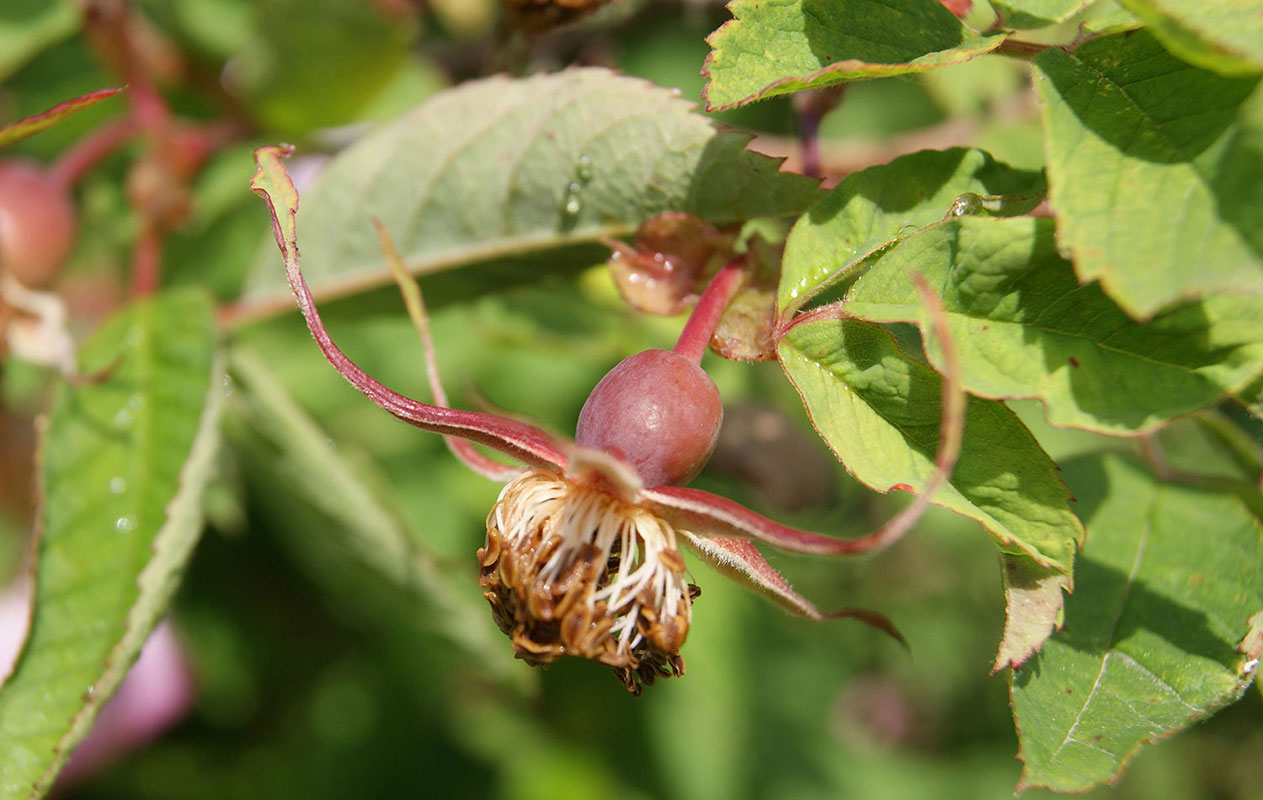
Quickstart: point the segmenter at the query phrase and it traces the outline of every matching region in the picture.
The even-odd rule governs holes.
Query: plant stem
[[[715,275],[707,286],[682,331],[673,351],[699,365],[725,309],[741,285],[746,259],[743,255],[733,259]]]
[[[1049,45],[1006,39],[992,52],[997,54],[1030,61],[1044,51],[1056,45]]]
[[[819,146],[819,129],[820,117],[812,110],[799,113],[800,138],[802,153],[802,171],[804,175],[814,178],[821,178]]]
[[[75,184],[90,170],[117,148],[133,137],[138,132],[133,118],[126,117],[102,125],[83,137],[70,149],[60,156],[50,169],[53,178],[63,187],[69,187]]]
[[[133,298],[140,298],[152,295],[158,287],[161,264],[162,237],[151,224],[145,222],[135,246],[133,258],[133,267],[131,293]]]

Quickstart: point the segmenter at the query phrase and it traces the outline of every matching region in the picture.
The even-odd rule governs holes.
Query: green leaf
[[[1239,392],[1238,397],[1241,403],[1245,405],[1256,418],[1263,419],[1263,376],[1260,377],[1244,388]]]
[[[814,425],[848,470],[860,481],[879,491],[922,487],[933,472],[940,425],[941,375],[901,353],[887,331],[857,320],[823,319],[798,323],[786,333],[779,346],[780,360],[804,400]],[[1002,403],[971,397],[967,404],[965,434],[959,459],[948,484],[934,496],[934,503],[981,522],[1005,552],[1024,553],[1043,566],[1068,574],[1083,529],[1068,507],[1069,493],[1054,473],[1054,465],[1016,416]]]
[[[94,369],[109,369],[101,382],[59,386],[42,439],[43,528],[35,574],[35,603],[30,633],[14,671],[0,691],[0,798],[41,797],[122,680],[154,626],[164,614],[201,530],[201,493],[212,472],[218,445],[217,421],[223,393],[217,361],[212,308],[204,294],[184,292],[147,301],[117,314],[83,349],[83,362]]]
[[[1256,0],[1129,0],[1118,1],[1148,25],[1149,30],[1175,55],[1192,64],[1225,75],[1256,74],[1263,70],[1263,18]]]
[[[708,111],[722,110],[768,97],[857,80],[919,72],[965,61],[995,49],[1006,38],[1004,33],[980,35],[971,31],[937,0],[734,0],[727,7],[734,17],[707,38],[712,48],[702,69],[709,80],[703,93]]]
[[[1067,480],[1076,494],[1089,533],[1077,567],[1076,591],[1066,602],[1065,628],[1047,642],[1038,656],[1012,675],[1012,697],[1024,766],[1021,784],[1074,792],[1114,778],[1140,745],[1170,735],[1240,697],[1253,678],[1263,638],[1263,530],[1238,498],[1227,492],[1157,482],[1143,467],[1117,455],[1093,455],[1064,465]]]
[[[80,10],[72,0],[6,0],[0,11],[0,80],[6,79],[42,50],[73,34],[80,25]]]
[[[792,229],[786,243],[778,302],[783,313],[803,305],[815,292],[840,279],[877,252],[922,227],[941,220],[962,194],[1030,196],[1043,189],[1041,174],[1016,170],[997,162],[982,151],[956,148],[944,151],[920,151],[850,175],[823,200],[801,217]]]
[[[357,122],[361,110],[378,96],[387,85],[410,65],[409,50],[418,33],[415,16],[388,13],[375,4],[334,0],[260,0],[253,3],[254,29],[232,58],[228,76],[235,92],[247,96],[252,113],[271,128],[289,136],[308,137],[314,128]]]
[[[78,111],[91,106],[122,91],[122,88],[110,88],[91,92],[61,103],[41,113],[25,117],[0,127],[0,147],[7,146],[37,133],[53,125]]]
[[[745,151],[746,135],[719,131],[673,91],[599,69],[580,69],[517,80],[500,77],[469,83],[438,95],[336,157],[316,185],[302,196],[303,269],[315,292],[344,291],[390,280],[370,217],[383,221],[412,271],[426,272],[505,257],[527,255],[605,237],[631,235],[640,223],[664,211],[684,211],[717,223],[800,213],[821,195],[815,181],[778,171],[778,160]],[[292,301],[272,245],[261,251],[246,291],[246,300],[276,300],[286,307]]]
[[[230,365],[240,391],[233,392],[232,417],[243,424],[234,429],[234,443],[246,452],[251,464],[268,464],[305,504],[333,522],[329,528],[340,545],[372,575],[399,589],[418,606],[416,612],[429,614],[434,627],[460,646],[487,671],[502,678],[520,675],[504,657],[505,645],[477,591],[460,591],[440,568],[432,554],[420,548],[383,495],[372,490],[364,475],[365,465],[352,469],[347,459],[257,357],[238,348],[233,351]]]
[[[1082,9],[1091,4],[1090,0],[991,0],[990,4],[999,16],[999,24],[1005,27],[1019,29],[1026,29],[1042,27],[1064,21]]]
[[[1095,36],[1120,33],[1143,27],[1143,23],[1131,13],[1117,4],[1116,0],[1098,0],[1089,6],[1079,22],[1079,39],[1083,40]]]
[[[906,321],[929,325],[920,298],[907,276],[918,271],[940,292],[969,392],[993,398],[1037,397],[1045,403],[1048,420],[1054,425],[1083,428],[1109,434],[1127,434],[1150,430],[1175,417],[1209,405],[1242,387],[1263,370],[1263,296],[1216,295],[1177,306],[1145,323],[1135,322],[1094,285],[1080,285],[1070,264],[1056,253],[1053,220],[1028,217],[1005,219],[963,217],[928,227],[883,254],[852,287],[845,307],[852,315],[879,322]],[[931,341],[929,355],[941,366],[941,354]]]
[[[1190,66],[1167,53],[1148,32],[1139,31],[1089,40],[1072,53],[1052,47],[1037,57],[1039,94],[1043,102],[1050,197],[1058,219],[1059,244],[1073,259],[1082,281],[1100,280],[1107,293],[1135,317],[1147,318],[1170,303],[1219,289],[1263,293],[1263,183],[1256,179],[1263,138],[1263,92],[1257,92],[1258,78],[1226,78]]]

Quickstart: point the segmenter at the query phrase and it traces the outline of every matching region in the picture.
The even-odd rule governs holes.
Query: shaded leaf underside
[[[746,135],[719,131],[673,91],[590,67],[516,80],[500,77],[471,82],[440,94],[334,157],[313,187],[303,190],[303,269],[317,296],[352,291],[390,280],[370,218],[379,219],[390,233],[409,269],[417,273],[540,252],[634,232],[640,223],[662,212],[682,211],[719,223],[800,213],[821,195],[814,180],[778,171],[779,161],[745,150]],[[289,293],[270,244],[261,250],[244,294],[243,302],[287,305]]]

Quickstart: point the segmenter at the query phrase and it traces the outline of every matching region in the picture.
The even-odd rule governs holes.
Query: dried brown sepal
[[[767,361],[776,359],[776,345],[774,333],[777,317],[777,293],[780,276],[780,247],[769,243],[757,234],[749,238],[745,256],[746,280],[730,302],[715,331],[710,343],[712,351],[730,360],[747,361]]]
[[[510,639],[518,657],[532,665],[547,665],[566,655],[591,659],[612,667],[619,680],[635,695],[656,678],[680,675],[684,667],[678,651],[688,634],[694,590],[685,579],[685,565],[676,543],[674,530],[652,514],[608,494],[542,470],[534,470],[507,485],[487,519],[486,543],[478,552],[480,583],[498,626]]]
[[[700,218],[680,212],[668,212],[652,218],[641,224],[631,246],[615,240],[604,242],[615,251],[608,262],[613,279],[624,300],[640,312],[671,317],[683,313],[696,301],[707,279],[732,257],[735,235],[731,232],[722,232]]]

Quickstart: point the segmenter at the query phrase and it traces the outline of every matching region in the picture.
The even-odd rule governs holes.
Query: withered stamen
[[[688,582],[673,528],[656,515],[595,488],[573,482],[546,470],[531,470],[506,486],[488,517],[486,545],[479,550],[480,582],[500,628],[511,638],[518,657],[532,664],[549,664],[564,655],[582,656],[612,666],[617,676],[636,694],[657,676],[681,675],[684,666],[678,652],[688,632],[694,588]]]

